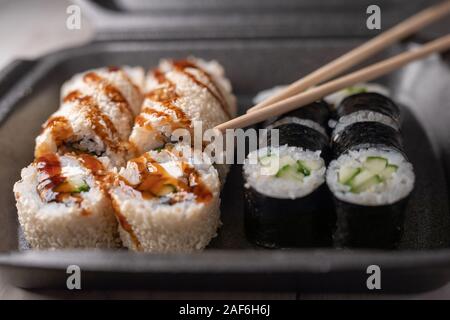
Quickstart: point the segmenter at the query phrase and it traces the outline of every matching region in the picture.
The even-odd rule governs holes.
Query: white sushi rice
[[[338,107],[341,102],[347,97],[360,92],[367,92],[378,93],[385,96],[389,97],[390,93],[389,89],[382,85],[375,83],[359,83],[350,87],[336,92],[325,97],[324,98],[325,101],[332,106]]]
[[[142,101],[142,93],[144,89],[145,81],[145,73],[142,67],[136,67],[122,66],[116,71],[111,71],[106,68],[91,69],[75,75],[70,79],[64,83],[61,89],[61,100],[68,94],[73,91],[78,90],[82,93],[89,95],[98,95],[102,93],[96,85],[86,83],[83,78],[88,73],[93,72],[103,79],[107,83],[115,87],[128,102],[135,116],[140,112]],[[107,100],[105,96],[103,100]]]
[[[311,193],[324,183],[325,179],[325,173],[326,169],[324,160],[320,157],[321,151],[311,151],[296,147],[291,147],[286,145],[275,148],[261,148],[250,153],[244,163],[243,169],[246,181],[245,187],[254,189],[260,193],[270,197],[285,199],[294,199],[306,196]],[[310,176],[305,176],[302,182],[289,179],[277,178],[275,175],[278,170],[271,170],[272,174],[265,174],[267,168],[262,165],[258,159],[273,153],[279,157],[289,156],[294,160],[313,160],[318,161],[321,165],[318,170],[312,170]]]
[[[192,129],[195,121],[201,121],[202,127],[202,131],[213,128],[219,124],[229,120],[227,113],[223,110],[220,102],[205,88],[197,83],[181,71],[174,69],[170,60],[163,60],[160,64],[159,69],[163,72],[168,80],[175,85],[178,98],[171,103],[183,112],[191,123],[190,129]],[[163,145],[169,141],[173,132],[172,123],[179,120],[175,112],[167,108],[162,104],[156,101],[149,99],[145,99],[140,116],[145,120],[145,125],[135,124],[129,139],[132,144],[136,147],[138,154],[154,149]],[[219,89],[226,101],[226,105],[229,113],[233,116],[236,114],[236,102],[234,97],[231,92],[231,87],[228,80],[223,77],[223,71],[218,71],[212,76],[215,78],[223,78],[215,83],[223,83],[223,88]],[[203,83],[207,84],[210,89],[214,91],[215,87],[206,76],[193,67],[188,70],[195,78]],[[161,86],[150,71],[147,79],[146,90],[151,91]],[[157,114],[144,112],[144,110],[149,108],[164,113],[170,117],[173,121],[167,122]],[[217,62],[211,62],[210,70],[214,65],[221,70],[218,66]],[[199,62],[200,66],[208,62]],[[195,63],[201,60],[194,60]]]
[[[104,138],[97,135],[93,127],[93,124],[88,120],[89,116],[87,110],[79,107],[79,101],[71,101],[62,104],[59,110],[52,115],[51,118],[61,117],[66,118],[72,132],[70,137],[66,139],[65,143],[70,144],[77,149],[91,153],[108,157],[115,166],[120,166],[124,164],[128,155],[126,147],[127,140],[121,144],[120,137],[116,136],[110,131],[106,129],[107,125],[103,122],[100,123],[105,127],[105,131],[108,139],[117,143],[118,149],[112,149],[105,143]],[[58,152],[57,137],[54,136],[51,128],[47,128],[36,138],[35,157],[48,153],[53,153]]]
[[[181,162],[186,162],[196,169],[202,181],[212,194],[212,198],[207,202],[197,202],[194,194],[186,194],[183,200],[174,204],[162,203],[159,198],[143,199],[141,192],[120,181],[110,192],[115,208],[125,219],[132,229],[133,234],[126,230],[120,225],[119,229],[123,244],[131,250],[138,251],[161,253],[183,253],[201,250],[206,247],[212,238],[216,236],[217,230],[220,225],[220,184],[217,171],[208,161],[204,161],[195,154],[188,158],[181,156],[174,156],[174,152],[160,151],[151,151],[147,153],[168,171],[174,177],[181,175],[179,167]],[[140,177],[135,163],[129,162],[127,166],[120,171],[120,176],[124,178],[131,183],[139,183]],[[138,243],[133,239],[134,235],[137,239]]]
[[[202,181],[212,193],[212,199],[206,202],[195,202],[195,194],[182,194],[182,201],[171,205],[152,199],[144,199],[141,193],[118,179],[106,195],[91,173],[73,155],[59,155],[63,176],[80,177],[86,181],[90,189],[79,194],[84,199],[66,197],[60,202],[53,201],[47,202],[43,201],[36,188],[39,182],[39,173],[34,163],[22,170],[22,179],[15,184],[14,188],[17,204],[19,220],[27,240],[33,248],[41,249],[70,248],[115,248],[121,246],[123,240],[126,247],[133,250],[151,252],[189,252],[203,249],[216,234],[220,224],[220,179],[224,181],[229,169],[229,165],[212,165],[210,161],[202,161],[195,155],[189,157],[180,155],[178,160],[164,151],[149,151],[159,161],[168,165],[167,171],[176,176],[176,164],[184,161],[195,167]],[[45,129],[36,139],[36,156],[56,152],[64,153],[72,147],[89,153],[102,154],[109,164],[110,172],[132,181],[136,178],[136,169],[131,162],[124,168],[127,159],[137,151],[129,142],[135,140],[145,145],[138,154],[154,146],[144,144],[155,141],[148,133],[132,126],[134,118],[150,101],[143,102],[143,91],[155,89],[159,85],[151,74],[146,78],[142,69],[124,66],[120,68],[103,68],[90,70],[76,75],[64,84],[61,90],[61,107],[52,117],[64,117],[72,134],[69,139],[63,141],[64,149],[50,128]],[[165,59],[160,64],[160,68],[165,70],[168,79],[177,85],[177,106],[192,120],[202,121],[204,131],[230,119],[227,113],[233,117],[237,114],[236,98],[231,92],[230,82],[225,78],[223,68],[215,61],[206,61],[190,57],[191,61],[210,74],[215,85],[211,83],[209,78],[194,68],[187,69],[193,76],[225,100],[226,112],[210,92],[176,69]],[[104,115],[110,119],[118,133],[106,132],[108,139],[119,142],[120,149],[112,150],[97,134],[77,100],[63,101],[64,97],[76,91],[83,96],[89,96]],[[110,84],[126,99],[132,112],[125,113],[112,102],[103,88]],[[117,223],[117,210],[124,216],[138,238],[138,247],[130,233]],[[92,71],[102,80],[85,81],[84,76]],[[159,125],[160,130],[169,137],[171,133]],[[100,126],[108,127],[104,120],[100,118]],[[159,108],[163,106],[149,103],[151,108]]]
[[[305,126],[319,132],[328,138],[328,136],[325,129],[321,125],[314,121],[309,119],[303,119],[296,117],[283,117],[283,118],[267,126],[268,131],[269,130],[282,125],[287,124],[298,124],[304,126]]]
[[[231,83],[226,76],[223,66],[218,62],[214,60],[207,61],[203,59],[191,56],[186,59],[192,62],[208,73],[212,78],[214,82],[215,86],[210,87],[214,90],[216,86],[220,92],[221,96],[225,99],[227,110],[231,117],[236,117],[237,113],[237,104],[236,97],[232,93],[232,88]],[[160,62],[160,68],[166,72],[172,69],[173,67],[169,60],[165,59]],[[191,72],[194,72],[197,78],[208,83],[209,79],[205,78],[202,74],[195,70],[191,70]]]
[[[124,67],[117,71],[110,71],[105,68],[90,70],[76,75],[64,84],[61,91],[61,99],[70,93],[77,91],[83,96],[90,97],[103,115],[109,119],[117,132],[115,134],[102,119],[100,123],[104,128],[108,139],[115,142],[119,147],[111,148],[105,143],[104,138],[97,135],[94,129],[95,124],[89,122],[89,110],[81,107],[78,100],[64,102],[63,99],[60,107],[50,118],[62,117],[66,119],[73,134],[63,142],[81,150],[109,157],[113,164],[117,166],[123,165],[128,157],[128,138],[131,132],[134,116],[139,112],[142,102],[142,95],[140,91],[143,86],[143,68]],[[125,111],[107,97],[105,91],[100,88],[98,84],[84,82],[84,77],[88,72],[93,72],[102,78],[104,82],[110,84],[119,91],[128,103],[128,107],[133,112]],[[46,128],[36,139],[35,157],[48,153],[58,152],[57,140],[51,128]]]
[[[96,69],[78,74],[64,84],[61,91],[61,102],[64,106],[63,98],[71,92],[77,91],[86,96],[91,96],[104,114],[111,120],[118,132],[122,140],[128,139],[129,134],[130,135],[134,118],[140,110],[142,102],[142,95],[132,84],[124,71],[110,72],[104,69]],[[84,76],[90,72],[93,72],[103,79],[104,82],[113,86],[118,90],[128,103],[129,109],[133,112],[125,112],[109,99],[104,90],[101,89],[99,84],[89,83],[84,80]],[[143,76],[143,70],[139,68],[135,71],[141,71]],[[143,84],[142,82],[139,87],[142,88]]]
[[[398,123],[390,117],[381,113],[368,110],[360,110],[362,111],[357,111],[345,116],[340,117],[339,120],[329,124],[329,126],[334,128],[332,135],[333,138],[343,131],[346,127],[355,123],[362,122],[376,122],[384,124],[398,131],[400,128]]]
[[[412,165],[405,158],[401,153],[391,150],[385,150],[373,148],[367,148],[349,152],[342,155],[337,159],[332,161],[328,167],[326,179],[329,188],[336,198],[349,203],[367,206],[376,206],[393,204],[406,197],[410,194],[414,187],[415,177]],[[342,184],[338,180],[338,172],[342,166],[350,166],[361,167],[368,157],[382,157],[388,160],[389,164],[396,165],[398,168],[386,182],[375,185],[372,189],[358,193],[354,193],[350,192],[350,187]]]
[[[34,163],[23,169],[21,173],[21,180],[15,183],[14,188],[19,221],[27,241],[33,249],[84,248],[118,248],[121,244],[117,228],[117,223],[108,197],[99,187],[89,170],[83,167],[75,157],[67,155],[59,157],[63,172],[67,177],[79,176],[90,186],[90,191],[79,193],[83,201],[78,205],[69,198],[63,202],[46,202],[40,196],[37,190],[39,179],[39,173]]]

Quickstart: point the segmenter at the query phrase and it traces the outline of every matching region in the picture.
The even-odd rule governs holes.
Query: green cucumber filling
[[[280,157],[274,154],[270,154],[259,158],[260,165],[267,167],[271,167],[269,166],[280,168],[276,172],[274,176],[278,178],[300,181],[303,181],[304,177],[310,176],[313,170],[318,170],[321,166],[320,161],[316,160],[296,160],[289,156],[288,155]]]
[[[353,86],[354,87],[349,87],[345,89],[346,93],[348,93],[349,95],[360,94],[358,93],[363,93],[367,92],[367,88],[363,87]]]
[[[75,193],[88,192],[90,189],[89,185],[86,183],[84,183],[84,184],[78,187],[74,192]]]
[[[66,178],[66,180],[55,187],[53,191],[60,193],[70,193],[74,194],[77,193],[88,192],[90,189],[89,185],[83,180],[84,179],[71,177],[72,178]]]
[[[352,193],[359,193],[368,190],[377,185],[385,182],[391,178],[393,174],[397,171],[398,167],[394,164],[390,164],[386,158],[373,156],[367,158],[360,167],[348,166],[344,166],[339,169],[338,178],[339,183],[349,186]]]

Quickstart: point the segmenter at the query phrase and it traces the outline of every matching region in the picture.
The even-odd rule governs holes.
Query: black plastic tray
[[[186,255],[164,255],[140,254],[124,251],[65,251],[43,252],[21,250],[12,185],[19,179],[20,169],[32,162],[34,139],[46,119],[58,106],[60,84],[75,73],[98,66],[127,64],[148,67],[156,65],[160,58],[194,55],[209,59],[216,59],[224,65],[238,96],[241,114],[251,103],[251,98],[257,91],[279,84],[290,82],[355,46],[360,41],[323,39],[295,40],[240,40],[165,42],[102,42],[57,52],[35,61],[18,61],[0,73],[0,180],[0,266],[7,274],[7,278],[12,284],[24,287],[64,287],[66,283],[66,267],[71,264],[79,265],[83,273],[83,287],[142,287],[195,290],[200,289],[288,290],[343,291],[366,290],[366,268],[372,264],[380,265],[382,272],[382,290],[415,291],[428,289],[441,285],[450,279],[450,219],[447,190],[443,170],[421,125],[407,107],[403,108],[404,121],[403,126],[407,153],[416,168],[417,184],[408,208],[405,230],[399,249],[394,251],[338,250],[330,248],[313,250],[267,250],[256,248],[247,242],[244,235],[242,211],[242,184],[239,166],[233,167],[222,196],[222,218],[224,225],[208,249],[201,253]],[[381,80],[392,88],[400,87],[403,81],[421,80],[394,74]],[[444,103],[430,97],[427,108]],[[436,58],[436,63],[442,63],[441,58]]]
[[[322,37],[364,37],[376,35],[381,30],[369,30],[366,26],[366,8],[374,3],[372,0],[209,0],[145,0],[73,0],[81,6],[82,11],[96,27],[96,38],[103,40],[140,39],[146,40],[153,39],[184,39],[255,38]],[[412,0],[406,6],[404,0],[379,0],[375,2],[382,10],[382,25],[383,31],[413,14],[440,0]],[[424,32],[434,34],[433,27]],[[448,24],[441,26],[439,30],[445,30]]]

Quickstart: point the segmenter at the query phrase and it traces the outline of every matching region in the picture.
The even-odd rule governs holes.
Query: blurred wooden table
[[[2,47],[0,51],[0,69],[15,58],[34,58],[56,49],[80,44],[89,41],[93,32],[87,21],[82,19],[81,29],[73,31],[66,29],[66,9],[70,2],[57,0],[38,0],[34,1],[18,0],[0,0],[0,39],[2,39]],[[135,290],[131,291],[117,290],[91,291],[87,290],[75,291],[64,291],[50,290],[30,291],[8,286],[0,273],[0,300],[7,299],[144,299],[450,299],[450,283],[442,288],[430,292],[410,295],[338,294],[325,293],[321,294],[306,294],[291,292],[161,292]]]

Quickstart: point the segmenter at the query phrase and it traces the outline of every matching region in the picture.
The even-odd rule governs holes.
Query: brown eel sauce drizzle
[[[137,165],[140,176],[140,183],[133,186],[136,190],[140,191],[144,199],[151,199],[160,196],[163,189],[168,187],[175,188],[174,193],[183,192],[194,194],[197,202],[202,203],[206,203],[212,199],[212,194],[206,185],[201,180],[199,173],[192,167],[188,164],[183,162],[182,165],[183,177],[186,179],[177,179],[172,176],[156,161],[148,154],[146,154],[136,159],[130,160]],[[170,204],[174,204],[182,200],[182,198],[175,196],[170,198]]]
[[[181,128],[190,129],[191,121],[182,110],[174,105],[175,100],[179,98],[176,92],[176,86],[171,81],[167,79],[164,73],[158,69],[153,70],[153,75],[158,82],[163,86],[149,92],[146,96],[146,98],[161,104],[167,109],[172,110],[176,115],[178,121],[173,121],[170,115],[163,111],[159,111],[153,108],[145,107],[142,112],[153,115],[162,119],[160,123],[163,125],[168,124],[171,126],[172,131]],[[205,71],[193,63],[187,60],[177,60],[172,62],[173,65],[176,70],[183,73],[199,86],[205,88],[218,101],[226,115],[230,118],[231,117],[227,109],[225,100],[221,92],[209,74]],[[186,70],[190,68],[198,70],[203,75],[207,78],[214,87],[214,90],[198,79],[191,73]],[[138,125],[152,131],[154,130],[143,115],[138,115],[135,120]]]
[[[211,76],[211,75],[201,68],[194,63],[188,60],[177,60],[172,62],[175,69],[183,73],[187,76],[194,82],[201,87],[207,89],[210,94],[219,102],[224,113],[231,119],[231,115],[229,114],[226,101],[222,94],[217,85]],[[195,69],[207,78],[214,88],[213,91],[209,86],[198,79],[191,73],[186,70],[190,68]]]
[[[46,202],[61,202],[68,197],[72,197],[78,205],[82,202],[82,197],[78,194],[67,192],[57,192],[58,188],[66,182],[66,178],[62,174],[62,169],[61,164],[57,155],[53,153],[49,153],[36,159],[35,163],[40,176],[39,182],[37,186],[37,190],[41,198]],[[118,221],[122,227],[130,236],[134,244],[139,248],[140,243],[131,226],[127,221],[124,215],[120,211],[119,206],[111,198],[108,192],[108,186],[113,182],[113,176],[106,171],[102,163],[93,156],[86,154],[71,154],[78,159],[85,168],[91,171],[94,177],[105,196],[109,197],[116,216]],[[85,216],[89,215],[89,212],[83,209],[81,214]]]
[[[64,141],[68,139],[73,135],[73,131],[71,126],[67,118],[60,116],[55,116],[50,118],[49,118],[42,128],[42,132],[47,129],[50,130],[51,134],[54,138],[55,143],[57,148],[61,146],[64,142]],[[37,147],[35,154],[36,158],[46,154],[50,152],[50,150],[47,150],[47,145],[41,145]]]
[[[77,205],[81,205],[83,199],[80,194],[68,191],[66,187],[67,179],[62,174],[62,168],[58,156],[54,153],[49,153],[38,157],[35,161],[36,167],[39,173],[37,189],[38,193],[43,201],[48,202],[62,202],[70,197]],[[81,215],[88,216],[90,213],[82,207]],[[90,157],[98,161],[94,158],[88,155],[81,155],[83,156]],[[89,169],[86,165],[85,167]]]
[[[189,129],[191,124],[190,120],[184,112],[178,107],[173,104],[179,97],[176,92],[175,85],[169,80],[165,76],[160,70],[156,69],[152,73],[162,87],[156,89],[149,92],[146,96],[147,99],[157,102],[163,105],[166,109],[174,112],[176,116],[177,120],[173,121],[172,116],[164,111],[160,111],[150,107],[144,107],[142,112],[147,114],[154,115],[159,118],[161,118],[160,125],[170,125],[172,130],[172,131],[181,128]],[[135,120],[135,121],[139,126],[144,127],[151,131],[154,130],[143,115],[138,115]]]
[[[77,101],[79,107],[86,109],[86,116],[87,120],[91,123],[91,127],[97,136],[112,150],[116,151],[122,148],[120,140],[117,136],[117,131],[114,125],[109,117],[102,112],[91,96],[87,96],[83,95],[78,91],[73,91],[64,98],[64,102],[72,102]],[[116,139],[112,139],[109,137],[109,133],[118,138]]]
[[[34,161],[39,174],[38,179],[37,191],[43,201],[47,202],[56,202],[60,203],[69,198],[76,204],[80,206],[83,199],[80,194],[67,191],[67,179],[62,174],[62,169],[61,164],[57,155],[53,153],[48,153],[39,157]],[[81,216],[88,216],[90,213],[82,207]]]
[[[105,170],[103,164],[99,160],[92,156],[87,154],[79,154],[78,158],[86,168],[90,170],[94,176],[100,187],[103,193],[110,199],[114,212],[119,223],[124,230],[129,234],[131,239],[137,248],[140,248],[140,242],[131,226],[128,222],[126,218],[121,212],[119,206],[110,195],[108,191],[108,186],[113,183],[114,177]]]
[[[92,84],[96,86],[105,93],[109,100],[119,107],[122,113],[127,112],[132,122],[134,115],[130,105],[129,104],[122,94],[116,87],[109,83],[95,72],[89,72],[83,76],[84,81],[89,84]],[[114,70],[111,70],[111,66],[108,70],[114,73]]]
[[[66,182],[66,178],[61,174],[62,171],[61,164],[57,155],[52,153],[47,154],[39,157],[35,160],[36,167],[39,173],[39,181],[37,186],[37,190],[42,200],[46,202],[61,202],[68,194],[55,191],[56,187]]]

